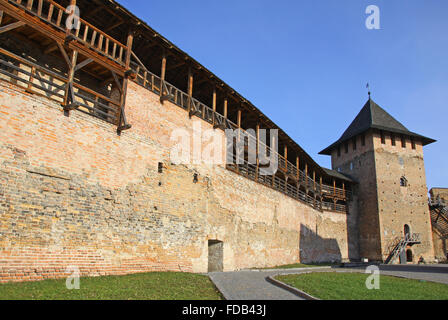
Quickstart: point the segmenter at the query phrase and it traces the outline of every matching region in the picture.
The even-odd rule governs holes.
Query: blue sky
[[[347,0],[343,1],[323,0],[292,0],[288,1],[246,0],[178,0],[162,1],[118,0],[127,8],[230,85],[259,108],[295,140],[321,165],[330,167],[330,157],[316,155],[320,151],[338,139],[363,106],[367,99],[366,82],[371,84],[374,100],[410,130],[438,140],[438,142],[425,148],[425,159],[428,187],[448,187],[448,0]],[[381,9],[381,30],[368,30],[365,26],[367,6],[374,4]]]

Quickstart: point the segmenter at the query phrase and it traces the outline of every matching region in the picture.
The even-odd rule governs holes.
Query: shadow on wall
[[[341,252],[338,244],[336,239],[327,239],[323,238],[318,235],[318,230],[314,231],[307,227],[301,224],[300,233],[300,259],[301,263],[310,263],[333,262],[341,262],[342,258]]]

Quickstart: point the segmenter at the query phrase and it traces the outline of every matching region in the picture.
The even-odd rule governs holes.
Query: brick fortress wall
[[[195,121],[200,123],[203,129],[211,129],[210,125],[196,118],[190,119],[185,111],[169,102],[160,105],[159,97],[134,83],[130,83],[126,108],[127,117],[133,128],[117,137],[116,127],[79,111],[72,111],[70,117],[65,117],[59,104],[38,96],[31,95],[11,84],[0,81],[0,282],[65,277],[67,266],[77,266],[83,276],[122,274],[162,270],[206,272],[208,265],[208,239],[219,240],[224,242],[224,270],[271,266],[299,262],[342,260],[349,257],[349,247],[356,246],[347,237],[347,215],[338,213],[320,212],[287,196],[230,172],[221,165],[173,165],[170,160],[170,152],[176,141],[170,140],[172,131],[179,128],[192,133]],[[162,174],[158,169],[159,163],[163,163]],[[216,131],[223,139],[225,133]],[[199,181],[194,182],[195,173]]]

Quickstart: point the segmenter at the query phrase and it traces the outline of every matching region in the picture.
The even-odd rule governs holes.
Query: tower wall
[[[362,145],[361,136],[356,136],[356,151],[352,140],[348,144],[348,152],[346,153],[345,145],[341,146],[341,155],[336,149],[332,153],[333,170],[339,170],[359,183],[355,187],[359,210],[358,216],[360,257],[381,261],[386,260],[398,240],[404,237],[404,227],[408,224],[411,233],[420,233],[422,243],[407,249],[412,249],[415,263],[421,256],[427,261],[432,261],[434,257],[430,217],[428,202],[422,143],[416,140],[414,151],[410,139],[406,138],[406,148],[402,147],[401,138],[396,138],[396,145],[392,147],[392,141],[389,134],[385,134],[385,144],[381,143],[381,133],[371,130],[365,134],[365,146]],[[400,177],[406,177],[408,184],[405,188],[400,186]]]
[[[356,197],[352,200],[357,203],[352,205],[358,208],[354,211],[355,217],[351,218],[356,220],[359,245],[359,257],[374,260],[380,260],[381,256],[380,245],[381,241],[380,236],[380,223],[378,215],[378,197],[376,175],[375,159],[373,136],[370,132],[365,135],[365,145],[363,145],[362,140],[360,136],[356,137],[356,150],[354,150],[354,144],[352,140],[348,144],[348,152],[346,152],[345,146],[341,146],[341,152],[339,157],[337,149],[332,152],[332,163],[333,169],[341,172],[351,177],[359,183],[353,186]]]
[[[426,181],[422,144],[418,141],[415,142],[415,149],[412,149],[411,139],[405,138],[406,146],[402,147],[401,139],[397,139],[394,147],[390,135],[385,134],[385,144],[381,142],[380,134],[376,133],[374,137],[375,161],[377,176],[379,213],[381,228],[381,243],[383,259],[386,259],[398,238],[403,238],[405,225],[410,226],[410,232],[420,234],[422,243],[409,248],[413,252],[414,262],[418,262],[418,258],[422,257],[427,261],[432,261],[434,257],[430,215],[428,204],[428,191]],[[400,177],[405,177],[407,181],[407,186],[400,186]]]

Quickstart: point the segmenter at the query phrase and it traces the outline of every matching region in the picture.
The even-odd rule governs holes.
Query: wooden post
[[[287,173],[288,171],[288,164],[287,166],[288,159],[287,161],[288,154],[288,150],[287,145],[285,145],[284,149],[285,165],[285,169]]]
[[[343,190],[343,198],[346,198],[345,193],[345,183],[342,184]]]
[[[308,193],[308,164],[305,164],[305,177],[306,179],[305,186]]]
[[[300,159],[297,155],[296,160],[297,176],[297,181],[300,182],[300,171],[299,167],[300,163]]]
[[[242,111],[240,107],[238,110],[237,122],[238,128],[237,143],[236,147],[235,149],[237,153],[238,151],[238,150],[241,138],[241,129]],[[237,167],[237,171],[239,174],[239,170],[240,170],[238,160],[236,167]],[[243,152],[243,158],[244,156],[244,151]],[[243,145],[243,150],[244,150],[244,146]],[[239,160],[238,158],[236,159]]]
[[[320,210],[324,209],[323,208],[323,198],[322,193],[323,183],[323,179],[324,178],[320,177]]]
[[[334,191],[333,194],[335,198],[336,195],[336,181],[337,180],[333,179],[333,187]]]
[[[162,97],[164,94],[164,85],[166,74],[166,62],[167,62],[165,49],[163,49],[162,59],[161,68],[161,74],[160,91],[160,96]]]
[[[271,137],[271,139],[270,152],[273,153],[275,152],[276,146],[275,141],[275,137]],[[275,182],[275,171],[272,176],[272,185],[274,188]],[[270,156],[271,160],[273,158],[271,154]],[[277,160],[278,162],[278,157]]]
[[[3,18],[3,13],[4,15],[3,11],[0,10],[0,25],[1,25]]]
[[[32,85],[34,81],[34,75],[36,71],[36,70],[35,66],[32,66],[31,71],[31,75],[29,77],[29,82],[27,87],[26,92],[31,93],[33,92],[32,87]]]
[[[187,93],[189,97],[188,98],[188,113],[190,116],[191,112],[192,96],[193,92],[193,78],[192,67],[190,66],[188,70],[188,86]]]
[[[224,100],[224,110],[223,115],[225,119],[227,119],[228,111],[228,100],[227,96]]]
[[[70,100],[72,104],[74,103],[73,99],[74,93],[73,83],[75,71],[78,55],[78,51],[74,50],[72,51],[70,62],[68,76],[66,87],[65,91],[64,100],[65,115],[68,116],[69,114],[69,102]]]
[[[125,74],[123,81],[121,93],[120,110],[117,133],[121,135],[121,131],[126,130],[132,128],[127,122],[125,114],[125,107],[127,94],[128,82],[128,78]],[[130,69],[130,66],[132,51],[134,35],[132,30],[128,33],[126,50],[125,67],[126,71]]]
[[[213,100],[212,104],[213,110],[213,127],[215,127],[216,123],[216,118],[215,113],[216,115],[217,101],[217,97],[216,88],[214,88],[213,91]]]
[[[320,192],[322,196],[323,181],[323,179],[321,176],[320,179]]]
[[[259,173],[259,149],[260,131],[260,126],[261,125],[257,124],[256,129],[256,164],[256,181],[258,181]]]
[[[316,207],[317,198],[316,189],[316,175],[314,169],[313,172],[313,187],[314,203],[314,207]]]

